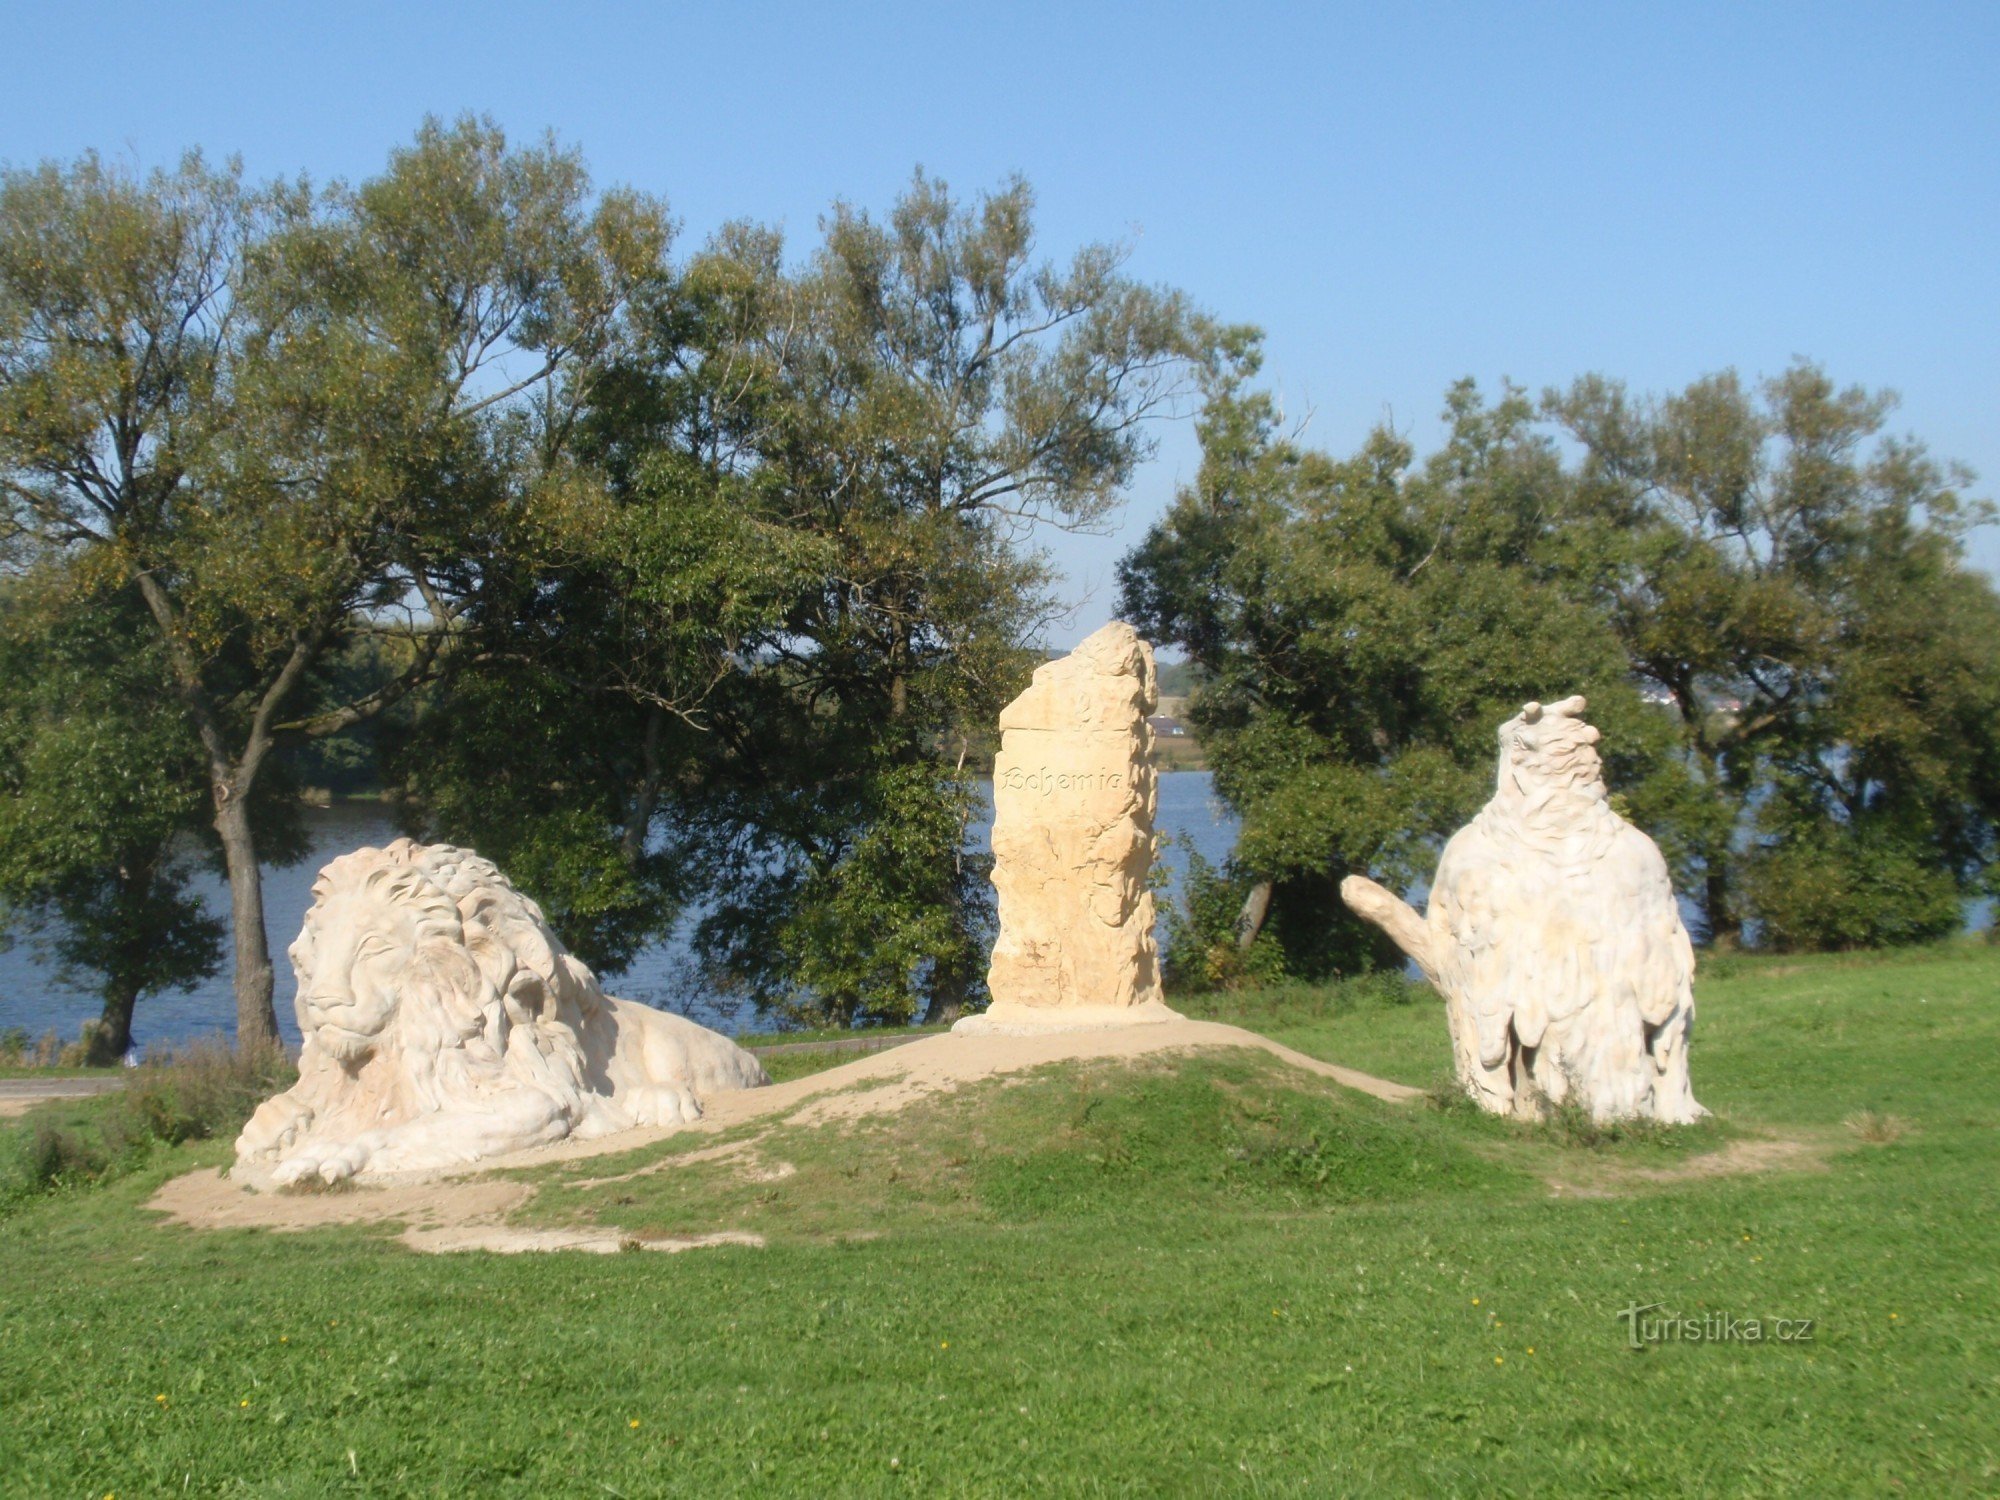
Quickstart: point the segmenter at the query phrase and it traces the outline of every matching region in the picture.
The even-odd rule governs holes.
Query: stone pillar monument
[[[994,872],[1000,927],[987,978],[992,1002],[987,1012],[961,1020],[954,1030],[975,1034],[1022,1034],[1180,1019],[1162,1002],[1149,875],[1155,850],[1156,774],[1151,763],[1152,734],[1146,719],[1158,704],[1152,649],[1130,626],[1117,621],[1092,634],[1068,656],[1037,668],[1030,686],[1003,711],[994,775]]]

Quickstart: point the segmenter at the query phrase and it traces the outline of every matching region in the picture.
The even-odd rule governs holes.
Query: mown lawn
[[[908,1116],[770,1135],[735,1163],[707,1161],[589,1185],[676,1154],[674,1145],[544,1176],[530,1218],[615,1223],[640,1236],[694,1227],[757,1229],[768,1246],[673,1254],[418,1257],[381,1231],[199,1233],[157,1226],[141,1204],[164,1176],[226,1155],[214,1143],[158,1153],[126,1178],[18,1203],[0,1221],[0,1490],[31,1495],[263,1494],[1174,1493],[1990,1494],[2000,1490],[2000,1103],[1988,1073],[2000,1036],[2000,950],[1963,946],[1889,959],[1717,963],[1702,982],[1694,1077],[1717,1125],[1589,1144],[1425,1106],[1387,1106],[1232,1052],[1167,1066],[1065,1068],[927,1103]],[[1203,1007],[1310,1052],[1418,1085],[1433,1081],[1445,1057],[1438,1007],[1380,987],[1237,996]],[[1814,1320],[1811,1341],[1629,1346],[1619,1309],[1653,1303],[1681,1316]],[[1762,1170],[1710,1172],[1720,1154]]]

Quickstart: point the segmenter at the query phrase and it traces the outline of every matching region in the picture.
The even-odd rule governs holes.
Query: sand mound
[[[258,1227],[285,1231],[355,1223],[403,1221],[405,1242],[418,1249],[579,1250],[606,1252],[627,1247],[617,1236],[507,1229],[503,1220],[533,1193],[532,1185],[488,1173],[633,1150],[672,1135],[723,1132],[758,1122],[807,1125],[887,1114],[969,1084],[1062,1061],[1137,1057],[1167,1052],[1230,1048],[1259,1049],[1303,1070],[1394,1103],[1413,1098],[1421,1091],[1320,1061],[1240,1028],[1211,1022],[1177,1020],[1158,1024],[1025,1035],[935,1035],[786,1083],[715,1096],[694,1125],[629,1131],[589,1141],[570,1141],[496,1158],[463,1169],[379,1178],[340,1191],[297,1194],[261,1191],[212,1171],[189,1174],[165,1184],[148,1203],[177,1223],[199,1228]],[[685,1241],[640,1243],[639,1248],[682,1249],[717,1243],[745,1243],[745,1237],[704,1236]],[[711,1150],[724,1155],[740,1148],[724,1144]]]

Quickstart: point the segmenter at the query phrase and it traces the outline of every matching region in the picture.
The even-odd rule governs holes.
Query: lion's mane
[[[310,1050],[316,1050],[304,1000],[314,981],[322,917],[330,898],[343,894],[403,909],[415,922],[416,944],[406,963],[396,1011],[378,1043],[375,1065],[397,1070],[398,1115],[453,1109],[510,1088],[534,1089],[546,1096],[574,1126],[589,1106],[583,1028],[605,1008],[605,998],[592,972],[563,949],[535,903],[516,889],[492,862],[468,850],[399,839],[382,849],[366,848],[330,861],[313,887],[314,903],[290,952],[299,982],[298,1020]],[[323,1054],[301,1062],[337,1070],[341,1064]]]

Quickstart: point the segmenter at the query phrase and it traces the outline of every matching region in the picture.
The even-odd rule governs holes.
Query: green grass
[[[258,1100],[289,1085],[298,1075],[288,1059],[275,1049],[255,1055],[238,1054],[217,1043],[195,1043],[123,1072],[121,1089],[80,1098],[56,1098],[36,1106],[0,1131],[0,1212],[53,1191],[75,1191],[99,1185],[139,1169],[161,1152],[195,1141],[233,1138]]]
[[[720,1227],[809,1242],[962,1224],[973,1229],[1123,1221],[1170,1233],[1185,1214],[1213,1211],[1267,1216],[1517,1183],[1516,1174],[1442,1118],[1379,1102],[1246,1049],[1183,1060],[1052,1065],[1022,1079],[990,1082],[896,1112],[809,1128],[739,1129],[723,1141],[744,1149],[718,1159],[713,1138],[687,1138],[665,1153],[656,1147],[532,1174],[542,1185],[526,1219],[542,1224],[614,1224],[640,1238],[698,1233]]]
[[[616,1224],[638,1234],[749,1226],[769,1244],[671,1255],[419,1258],[380,1230],[197,1233],[158,1226],[141,1206],[158,1181],[228,1153],[214,1142],[158,1150],[113,1182],[17,1201],[0,1223],[0,1472],[10,1493],[509,1494],[723,1493],[1990,1494],[2000,1489],[2000,1107],[1987,1062],[2000,1042],[2000,951],[1964,945],[1886,960],[1731,961],[1704,972],[1694,1078],[1718,1125],[1593,1142],[1424,1105],[1390,1107],[1232,1052],[1167,1066],[1069,1066],[939,1099],[902,1116],[743,1136],[745,1161],[669,1164],[616,1183],[600,1180],[716,1144],[713,1136],[548,1172],[531,1218]],[[1445,1057],[1438,1005],[1382,986],[1223,997],[1210,1008],[1312,1053],[1422,1086]],[[1679,1314],[1816,1320],[1811,1343],[1626,1345],[1617,1309],[1653,1301]],[[1772,1170],[1709,1174],[1715,1155],[1770,1149],[1790,1146]]]
[[[933,1034],[951,1029],[947,1023],[893,1026],[871,1026],[863,1028],[800,1028],[788,1031],[743,1033],[735,1037],[740,1044],[751,1049],[816,1041],[844,1041]]]

